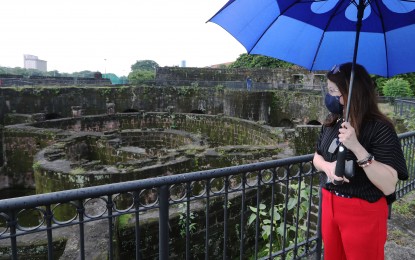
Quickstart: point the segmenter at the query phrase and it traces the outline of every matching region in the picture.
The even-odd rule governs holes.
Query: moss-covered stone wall
[[[309,125],[300,125],[295,128],[295,135],[290,141],[290,145],[292,146],[295,155],[302,155],[314,153],[315,151],[318,138],[321,131],[321,126]]]
[[[154,128],[175,129],[208,135],[211,146],[222,145],[239,145],[243,144],[256,145],[270,144],[268,138],[263,132],[267,125],[274,127],[293,127],[299,124],[306,124],[311,120],[322,121],[326,113],[320,94],[312,92],[288,91],[277,90],[273,91],[252,92],[219,88],[183,87],[151,87],[145,86],[137,87],[123,86],[121,87],[68,87],[64,88],[54,87],[43,87],[0,88],[0,96],[5,102],[0,105],[6,116],[1,117],[4,125],[20,123],[35,122],[32,126],[43,129],[34,135],[25,128],[5,128],[3,142],[3,165],[2,169],[4,180],[0,182],[0,187],[8,187],[10,183],[26,185],[33,179],[31,165],[33,161],[33,146],[37,152],[48,142],[56,138],[49,134],[54,131],[70,131],[105,132],[120,129],[133,129]],[[107,102],[115,103],[115,114],[107,114]],[[80,106],[84,116],[72,115],[73,106]],[[195,110],[206,114],[184,114]],[[248,121],[258,121],[258,126],[253,127]],[[237,124],[227,116],[240,118]],[[54,115],[57,119],[47,120],[47,115]],[[125,111],[143,111],[139,113],[121,113]],[[99,120],[93,115],[99,115]],[[46,132],[44,128],[52,130]]]
[[[309,91],[294,91],[284,90],[262,91],[246,91],[218,88],[186,87],[116,86],[118,87],[13,87],[0,89],[0,97],[5,101],[0,104],[0,123],[4,125],[40,120],[39,117],[32,118],[24,117],[24,113],[29,115],[43,113],[45,119],[51,119],[74,116],[72,107],[80,107],[83,115],[91,115],[106,114],[108,102],[115,104],[115,113],[131,111],[164,112],[169,111],[179,113],[186,113],[195,112],[213,115],[221,114],[256,121],[262,121],[272,126],[280,126],[282,119],[292,120],[293,118],[302,121],[309,119],[321,120],[325,113],[320,92]]]
[[[3,139],[4,163],[0,180],[0,188],[17,187],[34,187],[35,183],[33,173],[33,159],[36,153],[43,148],[53,143],[60,138],[58,135],[60,131],[55,129],[38,129],[16,125],[14,128],[5,127],[3,131]]]
[[[320,71],[312,72],[303,69],[272,68],[239,68],[235,69],[231,68],[200,68],[178,67],[159,67],[156,71],[156,83],[159,85],[174,85],[172,86],[183,84],[192,85],[196,84],[214,87],[217,82],[235,81],[244,82],[249,75],[253,82],[267,83],[274,88],[278,88],[282,86],[301,84],[307,87],[325,84],[325,71]]]
[[[3,152],[3,141],[0,141],[0,165],[1,167],[4,163]],[[3,137],[3,128],[4,128],[1,124],[0,126],[0,137]]]
[[[59,119],[48,121],[38,122],[31,124],[32,127],[49,129],[52,128],[80,132],[104,132],[127,129],[144,129],[149,128],[176,129],[207,136],[210,143],[225,145],[267,145],[277,141],[276,137],[271,137],[269,133],[273,128],[265,125],[258,124],[249,120],[220,116],[197,114],[155,113],[139,112],[137,113],[127,113],[104,116],[87,116],[80,118]]]
[[[283,135],[279,129],[242,119],[219,116],[197,114],[153,113],[138,112],[111,115],[91,116],[76,118],[59,119],[19,125],[6,126],[4,130],[5,164],[3,175],[7,180],[3,186],[34,186],[33,170],[42,181],[36,180],[36,188],[42,187],[43,191],[63,190],[71,186],[67,183],[74,183],[73,188],[158,176],[247,163],[262,158],[271,158],[278,155],[281,149]]]

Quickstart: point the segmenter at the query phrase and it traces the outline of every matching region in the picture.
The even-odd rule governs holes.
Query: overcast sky
[[[237,41],[218,25],[207,22],[228,0],[124,0],[117,1],[101,0],[77,0],[67,1],[45,0],[38,1],[28,0],[3,1],[0,10],[0,67],[23,67],[23,54],[30,54],[47,61],[48,71],[55,70],[69,73],[85,70],[114,73],[119,76],[129,74],[131,65],[138,60],[153,60],[161,66],[180,66],[182,60],[186,61],[187,67],[202,67],[232,61],[246,51]]]

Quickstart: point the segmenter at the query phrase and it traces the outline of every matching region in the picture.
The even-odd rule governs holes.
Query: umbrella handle
[[[347,122],[349,118],[350,106],[350,101],[352,98],[352,94],[355,72],[355,67],[357,56],[359,39],[365,7],[366,7],[366,0],[359,0],[359,3],[357,7],[358,11],[357,16],[356,30],[356,34],[354,50],[352,66],[349,85],[348,98],[347,102],[346,107],[345,121]],[[338,149],[337,160],[335,171],[335,175],[339,177],[344,177],[345,173],[347,148],[341,144],[340,144]],[[340,182],[333,179],[333,183],[336,185],[340,185],[344,182]]]
[[[342,144],[340,144],[338,150],[337,157],[337,161],[335,171],[335,175],[339,177],[344,177],[345,171],[345,164],[346,160],[347,148]],[[344,182],[333,180],[333,182],[335,185],[339,185],[343,183]]]

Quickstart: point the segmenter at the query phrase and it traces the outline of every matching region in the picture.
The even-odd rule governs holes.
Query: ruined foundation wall
[[[18,123],[19,116],[25,120],[22,115],[26,114],[30,115],[41,113],[57,118],[74,117],[74,108],[79,108],[82,115],[91,115],[106,114],[109,102],[114,105],[116,114],[126,111],[134,111],[163,112],[170,111],[178,113],[186,113],[195,112],[214,115],[221,114],[256,121],[262,121],[272,126],[280,126],[282,119],[288,119],[297,118],[301,120],[308,118],[318,120],[322,120],[326,112],[322,103],[321,93],[315,92],[286,91],[280,90],[251,92],[227,89],[192,87],[161,87],[139,86],[135,87],[123,86],[116,87],[26,87],[0,88],[0,100],[4,101],[0,107],[0,124],[6,125]]]
[[[36,164],[35,155],[46,147],[58,142],[62,143],[59,147],[51,148],[50,156],[52,160],[63,159],[67,160],[79,156],[78,161],[87,160],[97,160],[117,164],[108,152],[122,155],[126,152],[111,149],[103,141],[111,139],[117,140],[117,133],[122,133],[126,136],[124,131],[138,129],[152,129],[159,130],[157,137],[152,137],[154,142],[162,143],[169,150],[173,150],[170,142],[181,144],[177,148],[191,144],[189,140],[197,140],[189,135],[197,136],[198,144],[186,148],[193,153],[208,153],[199,158],[195,165],[207,164],[220,167],[228,166],[233,163],[244,163],[244,160],[251,160],[262,157],[269,157],[279,152],[276,146],[281,142],[281,134],[273,128],[242,119],[208,115],[157,113],[149,113],[139,112],[110,115],[92,116],[77,118],[59,119],[28,124],[6,126],[4,130],[5,163],[3,174],[7,179],[7,186],[33,186],[33,169]],[[158,176],[171,172],[177,173],[199,169],[194,167],[162,166],[160,160],[156,161],[162,169],[148,168],[149,173],[154,172]],[[164,140],[170,136],[162,129],[180,131],[184,131],[182,135],[176,135],[170,140]],[[123,176],[119,175],[109,179],[123,181],[130,177]],[[222,165],[208,161],[214,159],[222,156]],[[73,140],[85,137],[89,137],[78,144],[72,144]],[[81,150],[82,146],[87,147],[90,151],[94,150],[94,156],[88,155],[88,151]],[[63,172],[66,164],[60,161],[61,169],[57,169],[56,172]],[[132,179],[138,179],[139,175],[149,177],[148,173],[141,172]],[[131,138],[119,143],[129,145]],[[156,134],[147,133],[147,139]],[[171,157],[172,161],[185,159]],[[261,146],[275,146],[271,148],[261,148]],[[212,148],[211,152],[205,152],[207,148]],[[69,158],[56,158],[63,155]],[[130,135],[139,135],[132,131]],[[62,150],[65,145],[70,148]],[[194,158],[194,154],[188,158]],[[142,164],[136,164],[136,168]],[[164,164],[169,165],[167,160]],[[92,181],[95,176],[91,175]],[[189,133],[187,138],[185,133]],[[72,158],[68,155],[72,153]],[[76,165],[72,167],[76,169]]]

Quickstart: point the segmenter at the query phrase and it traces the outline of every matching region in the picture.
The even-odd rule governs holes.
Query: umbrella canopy
[[[415,0],[315,0],[231,0],[208,21],[218,24],[225,29],[243,45],[249,54],[259,54],[269,56],[290,62],[312,70],[328,70],[335,64],[356,61],[364,66],[370,73],[386,77],[415,71]],[[358,21],[358,9],[362,20],[360,29]]]

